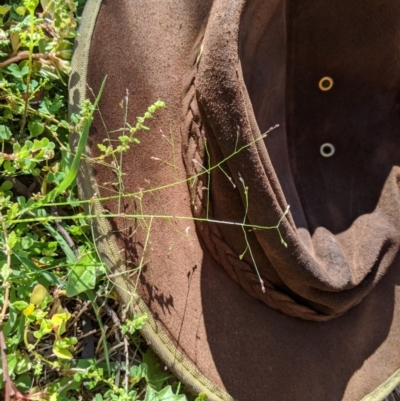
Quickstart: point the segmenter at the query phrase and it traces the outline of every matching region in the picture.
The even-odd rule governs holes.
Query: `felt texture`
[[[158,97],[168,105],[149,126],[150,131],[139,134],[140,144],[132,147],[122,161],[124,191],[135,195],[103,202],[105,207],[122,215],[110,222],[132,280],[139,283],[140,294],[163,329],[203,374],[238,400],[359,400],[374,390],[400,367],[399,246],[400,207],[398,193],[399,138],[398,73],[400,59],[395,49],[400,30],[400,7],[392,0],[383,2],[297,1],[161,1],[103,0],[97,20],[89,53],[88,86],[96,93],[107,74],[107,84],[99,106],[102,118],[96,117],[91,130],[90,145],[92,156],[99,155],[96,144],[121,134],[114,131],[124,126],[124,106],[131,126]],[[115,173],[107,166],[93,165],[100,196],[114,196],[118,190]],[[198,221],[195,225],[190,216],[261,227],[253,230],[236,225]],[[322,92],[317,85],[324,76],[332,77],[333,89]],[[332,142],[336,151],[331,158],[321,156],[320,146]],[[200,176],[205,167],[214,166],[226,159],[220,167]],[[126,217],[140,212],[148,217],[137,219]],[[260,135],[271,127],[277,127],[265,137]]]

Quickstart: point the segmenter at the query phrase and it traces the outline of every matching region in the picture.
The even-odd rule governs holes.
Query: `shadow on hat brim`
[[[149,245],[146,249],[147,230],[141,224],[122,217],[112,221],[99,217],[94,224],[99,252],[114,274],[116,287],[123,302],[130,306],[132,312],[149,313],[149,321],[143,330],[145,338],[171,370],[196,393],[204,392],[213,400],[263,400],[331,401],[382,400],[400,381],[400,304],[400,259],[396,259],[387,273],[372,292],[361,303],[342,316],[325,323],[309,322],[287,316],[268,307],[246,294],[211,257],[199,238],[192,220],[145,219],[151,226]],[[129,117],[132,121],[159,97],[167,102],[167,109],[150,125],[151,131],[140,136],[141,144],[131,150],[122,167],[127,174],[124,184],[126,192],[138,192],[139,187],[150,188],[182,180],[182,184],[145,195],[140,204],[148,215],[191,216],[190,202],[183,163],[180,157],[180,128],[182,116],[182,78],[191,67],[192,53],[211,7],[211,1],[200,4],[150,4],[143,2],[104,0],[89,0],[84,13],[74,58],[70,87],[71,112],[78,111],[82,101],[92,95],[86,84],[96,93],[107,75],[106,87],[99,107],[110,131],[121,128],[121,101],[129,88]],[[105,196],[114,193],[103,185],[116,179],[113,173],[104,167],[81,163],[79,182],[82,198],[91,199],[96,193]],[[138,288],[125,272],[131,265],[127,262],[140,260],[140,247],[146,250]],[[104,124],[97,117],[93,124],[88,151],[96,154],[96,144],[105,139]],[[157,132],[160,128],[174,137],[175,168],[171,169],[150,158],[170,160],[171,150]],[[101,215],[106,208],[116,210],[116,201],[94,202],[94,211]],[[124,206],[124,212],[129,214],[136,205],[128,200]]]

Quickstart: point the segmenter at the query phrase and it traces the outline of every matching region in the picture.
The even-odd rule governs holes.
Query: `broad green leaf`
[[[8,320],[4,323],[3,328],[3,333],[5,337],[7,337],[13,332],[17,319],[17,313],[15,309],[15,307],[11,306],[8,309],[8,313],[9,315]]]
[[[7,373],[11,374],[13,373],[17,364],[17,355],[14,353],[12,353],[7,355],[7,361],[9,372]]]
[[[67,296],[71,297],[94,288],[96,283],[96,275],[97,265],[96,261],[92,259],[91,255],[85,255],[73,266],[70,273],[67,281],[66,290]]]
[[[185,395],[176,395],[172,390],[171,386],[167,386],[162,390],[158,392],[151,387],[149,385],[147,388],[145,400],[143,401],[187,401],[187,399]]]
[[[24,393],[28,392],[31,387],[32,383],[32,379],[29,374],[24,374],[19,376],[18,376],[15,381],[15,384],[22,393]]]
[[[143,362],[148,366],[147,373],[147,379],[150,385],[157,390],[161,390],[162,387],[166,380],[168,380],[171,376],[169,372],[164,370],[165,366],[159,359],[151,349],[148,349],[146,353],[143,356]]]
[[[30,370],[32,365],[31,364],[29,356],[24,352],[22,352],[19,350],[16,351],[17,362],[15,368],[15,373],[19,375],[29,371]]]

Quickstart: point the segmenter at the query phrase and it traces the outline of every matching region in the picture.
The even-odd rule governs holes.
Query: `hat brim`
[[[100,102],[100,111],[109,131],[121,127],[121,101],[129,88],[129,114],[131,118],[143,114],[147,106],[159,98],[167,101],[167,109],[151,126],[151,133],[140,136],[141,144],[131,149],[122,166],[128,174],[124,179],[125,192],[143,196],[139,202],[147,217],[138,220],[128,219],[138,204],[130,199],[123,203],[125,216],[121,215],[111,223],[106,217],[98,217],[95,222],[99,251],[113,272],[116,287],[122,300],[134,311],[149,314],[150,318],[143,330],[143,335],[170,369],[195,392],[207,394],[210,400],[299,400],[365,401],[382,400],[400,381],[400,288],[400,259],[395,261],[385,276],[361,303],[340,317],[325,323],[309,322],[287,316],[266,306],[243,291],[212,258],[198,238],[194,223],[189,219],[173,219],[172,216],[191,216],[185,169],[180,156],[180,128],[182,116],[182,77],[189,66],[184,60],[191,51],[211,6],[211,2],[186,6],[127,1],[89,0],[83,16],[74,58],[70,87],[71,112],[78,111],[83,100],[93,95],[87,85],[96,92],[107,75],[107,83]],[[116,181],[114,173],[103,167],[93,167],[82,162],[79,179],[80,192],[85,199],[113,194],[113,190],[105,188],[103,183]],[[142,269],[137,286],[128,279],[129,261],[139,258],[133,245],[140,242],[146,264]],[[93,153],[105,137],[103,122],[96,117],[91,133],[90,148]],[[94,200],[91,212],[104,215],[103,205],[115,210],[116,200],[101,203]],[[155,132],[160,128],[175,141],[173,149]],[[139,187],[152,188],[175,182],[182,183],[156,191],[143,192]],[[174,167],[170,168],[150,157],[171,161],[171,153]],[[178,32],[171,43],[168,31]]]

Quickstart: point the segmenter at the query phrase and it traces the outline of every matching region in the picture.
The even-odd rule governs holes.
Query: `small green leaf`
[[[23,310],[23,314],[27,317],[29,317],[35,310],[35,305],[33,304],[29,304],[27,308]]]
[[[33,332],[33,336],[38,340],[39,340],[45,335],[40,331],[38,330]]]
[[[11,8],[11,6],[3,5],[1,5],[0,8],[0,15],[5,15]]]
[[[77,342],[76,338],[71,337],[73,338],[68,338],[61,340],[56,340],[53,345],[53,351],[55,355],[59,358],[64,359],[71,359],[74,357],[68,349],[69,348],[77,343]]]
[[[0,125],[0,139],[5,140],[9,140],[11,138],[12,134],[10,130],[7,126],[3,125]]]
[[[9,174],[14,174],[16,170],[13,166],[11,162],[12,161],[6,160],[3,165],[5,171]]]
[[[49,294],[47,290],[43,285],[39,284],[37,284],[34,288],[30,297],[30,303],[35,305],[38,307],[41,305],[44,300]]]
[[[27,302],[23,301],[16,301],[11,304],[17,309],[17,310],[22,311],[26,309],[29,305]]]
[[[15,9],[18,14],[22,16],[25,15],[25,7],[19,6],[21,7],[16,7]]]
[[[8,220],[13,220],[17,215],[19,210],[19,206],[18,203],[13,203],[13,204],[9,209],[7,212],[7,216]],[[13,232],[9,235],[13,234]]]
[[[7,263],[4,263],[1,268],[0,270],[0,274],[4,282],[8,280],[9,277],[12,272],[12,271],[8,265]]]
[[[12,231],[9,235],[8,237],[8,241],[7,242],[9,247],[12,249],[16,246],[19,240],[15,232],[16,231]]]
[[[141,379],[146,379],[147,381],[147,376],[148,368],[147,364],[143,363],[140,363],[142,364],[132,366],[130,369],[129,373],[130,377],[130,381],[134,384],[138,383]]]
[[[21,245],[23,249],[29,249],[33,246],[34,242],[34,241],[31,237],[27,236],[26,236],[21,239]]]
[[[43,133],[44,129],[44,125],[38,121],[33,121],[28,124],[28,126],[29,130],[32,136],[34,137],[38,136]]]
[[[39,3],[39,0],[24,0],[23,3],[26,8],[30,13],[31,14],[33,15]]]
[[[49,139],[45,137],[41,139],[41,141],[34,140],[34,149],[38,148],[47,147],[47,146],[49,143]],[[54,146],[53,147],[54,149]]]
[[[11,190],[13,187],[13,183],[10,181],[5,181],[0,187],[0,191],[5,192]]]
[[[11,63],[7,68],[7,69],[13,76],[19,80],[21,80],[23,76],[22,77],[21,71],[18,65],[14,63]]]
[[[61,336],[61,335],[65,333],[66,329],[66,322],[70,319],[71,315],[70,313],[65,312],[63,313],[58,313],[53,315],[51,319],[52,324],[57,327],[57,334]]]
[[[23,77],[27,75],[29,71],[29,67],[26,65],[24,66],[20,69],[21,76]]]
[[[56,356],[61,359],[65,359],[69,360],[73,358],[73,356],[71,353],[71,352],[64,348],[58,348],[57,346],[53,346],[53,351]]]

